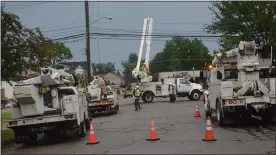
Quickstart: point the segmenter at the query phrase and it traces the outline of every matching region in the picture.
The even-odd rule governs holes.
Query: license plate
[[[52,130],[56,127],[54,126],[45,126],[45,127],[31,128],[28,129],[29,132],[39,131],[43,131]]]

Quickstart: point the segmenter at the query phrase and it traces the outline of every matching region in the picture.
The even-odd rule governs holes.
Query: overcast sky
[[[91,25],[91,32],[96,34],[98,26],[98,32],[105,33],[136,33],[137,31],[141,32],[143,25],[143,19],[149,16],[154,19],[153,28],[153,33],[162,33],[180,35],[202,35],[206,34],[202,29],[204,24],[211,23],[212,19],[208,6],[210,6],[210,2],[93,2],[89,2],[90,10],[90,22],[104,16],[113,16],[112,20],[103,19],[96,22]],[[40,27],[46,37],[58,38],[85,32],[85,15],[84,2],[5,2],[6,7],[5,10],[10,11],[18,15],[22,23],[26,26],[30,28]],[[121,61],[127,59],[129,54],[134,52],[138,54],[141,38],[135,37],[130,40],[120,39],[100,39],[98,43],[96,38],[91,40],[91,57],[93,62],[115,62],[117,68],[119,68],[122,72]],[[84,50],[85,46],[85,40],[80,40],[76,42],[66,43],[72,52],[74,61],[81,61],[85,60]],[[153,39],[152,42],[150,57],[153,58],[156,53],[162,51],[166,38],[159,39]],[[216,40],[203,38],[204,44],[208,47],[211,52],[219,47]]]

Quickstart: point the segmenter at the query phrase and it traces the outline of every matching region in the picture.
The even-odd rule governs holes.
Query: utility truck
[[[170,101],[173,102],[176,100],[176,97],[186,97],[186,96],[191,100],[198,100],[200,99],[203,92],[202,86],[198,84],[194,83],[190,83],[189,81],[184,78],[168,78],[161,82],[151,82],[153,77],[149,75],[149,56],[151,48],[151,37],[152,33],[153,19],[148,17],[148,18],[144,19],[144,21],[142,37],[139,51],[137,64],[132,73],[133,78],[137,80],[137,83],[140,87],[143,93],[141,97],[143,101],[147,103],[152,102],[154,98],[158,97],[167,98],[165,97],[170,97]],[[141,59],[143,51],[144,41],[146,38],[146,48],[145,63],[143,64],[146,69],[141,71],[140,67],[141,63]],[[169,90],[169,83],[171,83],[175,88],[176,92],[170,91]]]
[[[108,85],[107,87],[107,82],[99,76],[94,76],[93,81],[87,86],[88,94],[87,99],[88,103],[89,111],[90,116],[92,116],[97,112],[111,112],[116,114],[119,110],[119,103],[117,93],[116,91],[112,91],[110,87]]]
[[[76,80],[73,75],[66,72],[48,67],[50,68],[41,68],[41,75],[37,77],[22,81],[15,85],[14,86],[14,97],[16,102],[12,106],[12,120],[8,121],[6,126],[14,131],[15,137],[15,141],[18,143],[34,143],[37,139],[39,134],[43,134],[55,136],[59,134],[76,133],[83,137],[89,128],[88,110],[87,109],[86,92],[80,91],[74,85]]]
[[[259,116],[266,122],[271,122],[275,111],[275,77],[270,79],[268,75],[264,78],[260,78],[260,71],[265,68],[275,68],[275,63],[272,57],[275,57],[275,50],[273,53],[273,48],[265,48],[269,50],[264,50],[263,46],[257,46],[255,42],[247,41],[240,41],[239,46],[236,48],[226,52],[220,53],[216,53],[212,63],[214,67],[210,70],[209,85],[208,83],[209,89],[204,92],[205,116],[211,116],[214,111],[216,114],[217,120],[219,125],[226,124],[227,120],[243,117]],[[268,57],[264,55],[270,55]]]

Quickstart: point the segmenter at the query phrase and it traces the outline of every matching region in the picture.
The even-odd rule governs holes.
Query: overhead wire
[[[8,8],[8,11],[15,11],[23,9],[32,7],[40,5],[47,3],[49,2],[42,2],[38,3],[36,2],[30,5],[22,5],[24,6],[20,5],[19,7],[13,8]]]

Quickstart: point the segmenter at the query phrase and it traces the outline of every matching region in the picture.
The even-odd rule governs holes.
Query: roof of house
[[[64,62],[60,64],[66,65],[71,68],[72,68],[76,69],[79,65],[80,66],[85,70],[87,70],[87,62],[85,61],[77,61],[79,62],[74,61],[72,62]]]

